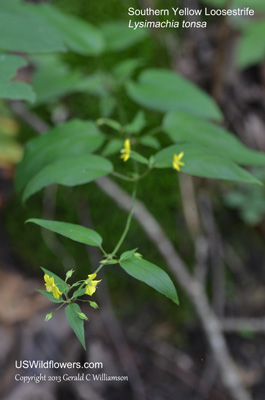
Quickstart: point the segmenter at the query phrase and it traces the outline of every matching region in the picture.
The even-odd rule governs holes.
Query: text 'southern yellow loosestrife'
[[[49,275],[45,273],[44,278],[46,289],[48,292],[52,292],[55,299],[59,299],[60,295],[62,295],[62,292],[60,292],[57,286],[54,281],[54,277],[49,277]]]
[[[96,291],[97,285],[97,284],[102,281],[100,280],[97,281],[93,279],[95,278],[97,274],[96,273],[88,275],[88,280],[85,281],[86,286],[85,287],[85,294],[92,296],[95,291]]]
[[[127,138],[124,142],[124,147],[121,151],[122,154],[121,157],[124,161],[125,163],[130,157],[130,150],[131,152],[130,140],[128,139]]]
[[[182,158],[184,154],[184,152],[183,152],[179,153],[179,155],[175,154],[174,153],[173,164],[173,168],[177,170],[178,171],[180,171],[180,166],[184,166],[185,164],[181,161],[180,161]]]

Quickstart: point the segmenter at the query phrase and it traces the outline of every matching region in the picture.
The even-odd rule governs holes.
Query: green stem
[[[95,272],[97,274],[105,265],[106,264],[102,264],[95,270],[94,274]],[[111,256],[107,257],[110,258],[110,257]]]
[[[104,250],[102,246],[99,246],[100,249],[105,256],[108,256],[108,253]]]
[[[131,178],[127,176],[114,171],[110,174],[121,179],[132,182],[135,182],[135,178]]]
[[[56,312],[67,303],[69,302],[65,302],[63,303],[57,308],[52,312],[52,314]]]
[[[146,176],[150,172],[152,168],[149,165],[148,169],[145,170],[143,174],[139,175],[139,176],[134,178],[130,177],[127,176],[114,171],[111,174],[114,176],[124,180],[132,182],[136,182],[140,180]]]
[[[125,228],[119,241],[111,254],[112,259],[116,254],[121,246],[127,234],[130,227],[132,217],[134,209],[136,196],[137,190],[137,183],[135,183],[134,192],[133,190],[132,199],[132,206],[126,222]]]

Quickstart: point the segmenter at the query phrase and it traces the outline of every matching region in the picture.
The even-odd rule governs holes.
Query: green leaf
[[[36,94],[36,100],[35,105],[37,105],[53,100],[71,93],[79,91],[80,84],[84,81],[84,78],[79,71],[73,71],[64,63],[60,59],[58,55],[50,54],[48,55],[42,55],[33,59],[37,69],[32,82],[33,88]]]
[[[84,320],[81,319],[78,314],[82,312],[80,308],[77,304],[73,303],[74,304],[69,304],[65,309],[66,316],[69,324],[75,333],[77,337],[81,343],[84,349],[86,350],[85,338],[84,333]]]
[[[69,157],[65,159],[54,162],[46,166],[30,180],[25,189],[22,198],[23,202],[35,193],[47,186],[53,184],[59,184],[71,187],[91,182],[98,178],[109,174],[113,169],[112,163],[102,157],[87,154],[87,156],[82,155],[74,157]]]
[[[120,153],[120,151],[123,147],[123,145],[124,141],[120,139],[112,139],[111,141],[107,143],[102,153],[103,156],[109,156],[115,154]]]
[[[153,288],[173,301],[174,303],[179,304],[178,296],[175,288],[173,283],[165,271],[164,271],[157,266],[141,258],[137,258],[133,256],[128,259],[121,260],[120,264],[127,274],[145,283]]]
[[[35,104],[39,105],[52,100],[52,101],[72,93],[89,93],[97,96],[101,96],[101,99],[109,99],[109,102],[115,98],[108,95],[106,84],[107,78],[102,72],[98,71],[88,76],[87,75],[83,75],[79,69],[73,69],[68,65],[62,61],[59,55],[55,54],[43,55],[38,56],[34,56],[33,61],[36,67],[36,71],[33,77],[32,85],[37,96],[37,100]]]
[[[34,53],[62,51],[66,51],[62,35],[59,35],[56,29],[40,15],[35,11],[40,7],[28,5],[20,1],[0,0],[0,47],[2,50],[13,51],[17,51],[21,53]]]
[[[128,251],[125,252],[121,254],[120,259],[120,261],[124,260],[131,257],[138,249],[139,248],[135,248],[135,249]]]
[[[121,132],[122,128],[122,126],[118,121],[108,118],[101,118],[97,120],[97,124],[100,125],[98,126],[105,125],[109,127],[118,132]]]
[[[264,60],[265,56],[265,44],[264,40],[265,32],[265,20],[256,21],[246,27],[239,42],[238,50],[237,55],[237,61],[238,65],[242,68],[246,68],[254,64],[257,64]]]
[[[160,143],[158,139],[150,135],[146,135],[142,137],[141,137],[139,141],[142,145],[152,148],[157,150],[157,149],[161,148],[161,147]]]
[[[107,94],[105,95],[100,97],[99,102],[100,114],[103,117],[107,118],[111,116],[117,106],[117,100],[113,95]]]
[[[65,14],[55,7],[51,5],[44,4],[37,7],[31,6],[36,9],[36,14],[40,16],[56,30],[58,37],[62,38],[65,44],[73,51],[81,54],[90,55],[99,55],[104,50],[104,39],[102,33],[97,28],[85,21],[79,18]]]
[[[223,158],[228,158],[240,164],[247,165],[265,165],[265,153],[263,153],[249,149],[242,144],[236,137],[221,127],[207,120],[182,112],[170,112],[165,117],[163,123],[164,130],[168,133],[171,139],[175,142],[179,142],[197,144],[215,152],[220,154]]]
[[[186,164],[180,170],[191,175],[209,178],[221,179],[235,181],[240,181],[250,183],[256,183],[261,184],[261,182],[245,170],[240,167],[230,160],[220,156],[219,154],[197,145],[184,143],[185,144],[172,145],[158,152],[155,156],[155,162],[154,166],[157,168],[172,168],[173,158],[174,154],[178,154],[181,152],[185,152],[182,161]]]
[[[57,285],[59,290],[64,293],[68,291],[68,287],[66,283],[59,277],[54,273],[52,271],[48,270],[45,268],[41,267],[41,268],[45,274],[46,274],[50,277],[53,277],[54,279],[55,284]],[[43,292],[50,294],[56,301],[54,302],[62,302],[60,299],[58,300],[55,299],[52,293],[50,293],[46,291]],[[46,297],[48,297],[47,295]]]
[[[13,55],[4,54],[0,54],[0,96],[1,98],[17,100],[27,100],[31,102],[35,101],[35,94],[30,86],[23,82],[19,82],[10,79],[15,77],[18,69],[27,65],[26,60],[20,57]]]
[[[38,225],[53,232],[57,233],[74,241],[92,246],[96,246],[97,247],[101,246],[102,242],[102,237],[95,231],[79,225],[68,223],[56,221],[52,221],[40,219],[35,219],[33,218],[26,221],[27,223],[30,222]],[[69,273],[73,270],[67,272]]]
[[[124,60],[119,63],[114,67],[113,72],[118,81],[122,83],[131,78],[135,71],[144,64],[143,60],[139,59],[128,59]]]
[[[33,139],[26,144],[24,158],[17,168],[16,179],[16,187],[17,191],[21,191],[36,174],[47,165],[62,160],[66,160],[72,157],[86,154],[97,150],[102,144],[104,140],[104,135],[100,133],[96,125],[90,121],[72,120],[72,121],[61,124],[51,130],[46,134]]]
[[[38,292],[46,296],[51,302],[56,303],[61,303],[64,301],[61,299],[55,299],[52,293],[45,290],[39,290],[37,289]]]
[[[182,77],[171,71],[163,69],[148,69],[141,73],[138,82],[131,82],[127,84],[127,91],[132,100],[136,101],[138,104],[154,110],[164,112],[169,111],[180,110],[192,113],[193,114],[211,118],[218,120],[222,120],[222,115],[220,110],[211,97],[198,87],[193,84]]]
[[[86,290],[85,288],[81,288],[83,289],[78,289],[74,292],[72,297],[75,299],[84,295]]]
[[[146,119],[145,114],[143,111],[139,111],[134,118],[131,123],[126,125],[125,128],[126,132],[130,133],[131,134],[139,134],[145,127],[147,123]]]
[[[148,165],[149,164],[149,160],[140,154],[136,152],[132,151],[131,153],[130,151],[130,158],[135,160],[136,161],[142,164]]]
[[[106,46],[106,51],[121,51],[131,47],[132,46],[137,44],[148,36],[148,31],[143,29],[134,30],[128,28],[128,22],[124,21],[112,21],[101,25],[101,30],[105,38]]]

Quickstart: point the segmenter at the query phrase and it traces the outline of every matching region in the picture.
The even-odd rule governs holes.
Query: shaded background
[[[86,325],[87,354],[81,348],[61,311],[48,323],[44,322],[44,315],[52,310],[50,303],[34,290],[43,286],[40,264],[61,274],[69,268],[75,268],[78,278],[95,269],[99,259],[97,252],[24,223],[29,217],[43,217],[83,224],[93,228],[104,237],[109,250],[115,246],[126,220],[126,213],[95,184],[74,188],[51,187],[33,197],[24,207],[13,189],[14,167],[2,157],[0,174],[0,272],[1,276],[0,305],[0,359],[1,377],[0,390],[3,399],[123,399],[203,399],[220,400],[229,398],[191,302],[176,281],[181,305],[177,308],[172,303],[143,284],[128,278],[120,269],[114,267],[104,272],[104,281],[97,293],[100,310],[83,309],[91,320]],[[264,221],[265,206],[264,187],[249,185],[237,185],[167,173],[162,170],[144,180],[139,189],[139,197],[158,221],[190,269],[203,281],[214,310],[220,319],[231,354],[236,362],[244,384],[256,400],[264,399],[265,332],[264,313],[265,296],[264,241],[265,228]],[[225,125],[249,147],[265,151],[264,86],[264,45],[260,45],[261,27],[256,37],[251,27],[243,27],[236,21],[231,24],[224,18],[211,18],[205,30],[150,31],[135,43],[112,53],[94,58],[68,53],[55,60],[55,69],[60,63],[68,69],[59,94],[49,95],[39,85],[44,101],[31,108],[31,114],[27,115],[22,104],[1,104],[0,130],[17,136],[16,146],[37,135],[36,131],[74,117],[94,120],[108,113],[112,106],[112,98],[97,90],[85,92],[66,88],[71,71],[81,71],[85,77],[100,71],[111,81],[110,73],[122,60],[135,59],[145,67],[169,68],[177,71],[212,95],[219,104],[225,116]],[[21,359],[81,361],[103,361],[106,374],[129,375],[129,384],[103,382],[90,384],[79,382],[46,383],[22,385],[14,382],[15,369],[14,362]],[[109,2],[57,0],[54,4],[63,11],[80,17],[98,26],[110,20],[128,20],[127,6],[168,8],[177,5],[172,1],[107,1]],[[151,261],[167,270],[164,259],[138,223],[134,221],[122,250],[137,248]],[[25,80],[33,81],[41,71],[39,60],[21,73]],[[123,105],[131,119],[139,108],[120,92]],[[153,127],[160,123],[160,115],[148,111],[148,119]],[[253,173],[264,182],[264,169],[254,169]],[[45,371],[53,376],[76,371]],[[263,21],[264,14],[260,11],[255,18],[257,24]],[[197,2],[182,1],[182,6],[195,7]],[[122,184],[122,189],[129,192],[131,188],[129,184]],[[38,369],[24,372],[30,374],[42,372]],[[20,148],[13,149],[19,159]],[[167,138],[161,138],[162,143],[167,144]],[[40,74],[38,84],[45,78]],[[114,111],[115,119],[121,116]]]

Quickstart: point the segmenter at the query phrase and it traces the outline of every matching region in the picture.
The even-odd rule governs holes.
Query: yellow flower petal
[[[93,280],[96,276],[98,274],[94,273],[94,274],[87,275],[89,279],[85,281],[86,286],[85,289],[85,294],[90,295],[90,296],[96,291],[97,285],[102,280]]]
[[[53,295],[55,299],[59,299],[60,295],[62,295],[62,291],[61,293],[56,285],[55,284],[52,291],[53,293]]]
[[[184,152],[181,152],[179,155],[175,154],[174,153],[173,162],[173,168],[177,170],[178,171],[180,171],[180,166],[184,166],[185,164],[181,161],[180,161],[184,154]]]
[[[88,275],[89,280],[92,280],[98,275],[95,273],[93,274]]]
[[[44,277],[46,289],[48,292],[52,292],[54,297],[54,298],[59,299],[59,296],[62,295],[62,292],[60,292],[57,286],[54,281],[54,277],[49,277],[49,275],[47,274],[45,274]]]
[[[121,154],[121,159],[123,159],[125,163],[130,157],[130,150],[131,152],[130,140],[128,139],[127,138],[124,142],[124,147],[121,151],[122,155]]]

